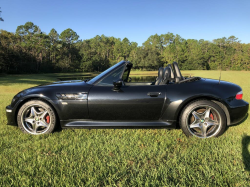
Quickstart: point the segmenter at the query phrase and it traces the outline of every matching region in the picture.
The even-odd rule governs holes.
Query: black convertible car
[[[64,128],[175,128],[179,125],[187,136],[195,136],[202,138],[216,137],[222,134],[226,130],[227,126],[239,123],[247,115],[249,104],[245,101],[241,99],[243,95],[242,90],[239,86],[232,83],[216,80],[206,79],[198,77],[183,77],[176,62],[164,68],[162,66],[159,70],[157,79],[153,82],[131,82],[130,73],[132,66],[132,62],[121,61],[97,76],[90,80],[82,81],[64,81],[35,87],[27,89],[17,94],[13,99],[10,105],[6,107],[6,112],[8,120],[8,124],[13,125],[17,124],[23,132],[31,134],[45,134],[53,132],[57,124]]]

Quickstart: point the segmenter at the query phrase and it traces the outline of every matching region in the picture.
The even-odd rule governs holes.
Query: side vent
[[[58,99],[63,100],[87,100],[87,93],[57,93],[56,96]]]

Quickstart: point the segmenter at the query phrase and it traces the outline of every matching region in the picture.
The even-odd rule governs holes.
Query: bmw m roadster
[[[164,68],[160,66],[157,79],[153,82],[133,82],[129,76],[132,67],[132,63],[127,61],[121,61],[90,80],[80,81],[63,81],[31,88],[25,90],[17,94],[13,99],[10,106],[5,107],[9,125],[17,125],[23,132],[35,135],[51,133],[58,124],[63,128],[175,128],[179,125],[187,136],[195,136],[199,138],[219,137],[226,130],[227,126],[236,124],[243,120],[247,113],[249,105],[246,101],[242,100],[243,94],[241,87],[232,83],[218,80],[207,79],[199,77],[183,77],[176,62]]]

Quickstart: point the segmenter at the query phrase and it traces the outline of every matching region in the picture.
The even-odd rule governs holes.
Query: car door
[[[110,120],[133,121],[137,120],[142,121],[148,121],[157,120],[160,118],[162,109],[165,99],[166,85],[139,85],[129,86],[123,85],[119,91],[113,91],[113,86],[109,85],[94,85],[89,92],[88,101],[89,115],[90,119],[97,120]]]

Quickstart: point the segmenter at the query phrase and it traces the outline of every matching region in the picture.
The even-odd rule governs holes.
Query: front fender
[[[13,125],[15,126],[17,125],[16,121],[16,117],[18,112],[22,105],[30,100],[34,100],[36,99],[41,100],[45,102],[50,105],[54,109],[57,114],[59,114],[58,112],[58,108],[55,102],[47,97],[41,94],[29,94],[31,95],[27,95],[21,98],[16,102],[15,103],[10,105],[6,107],[6,113],[9,125]]]

